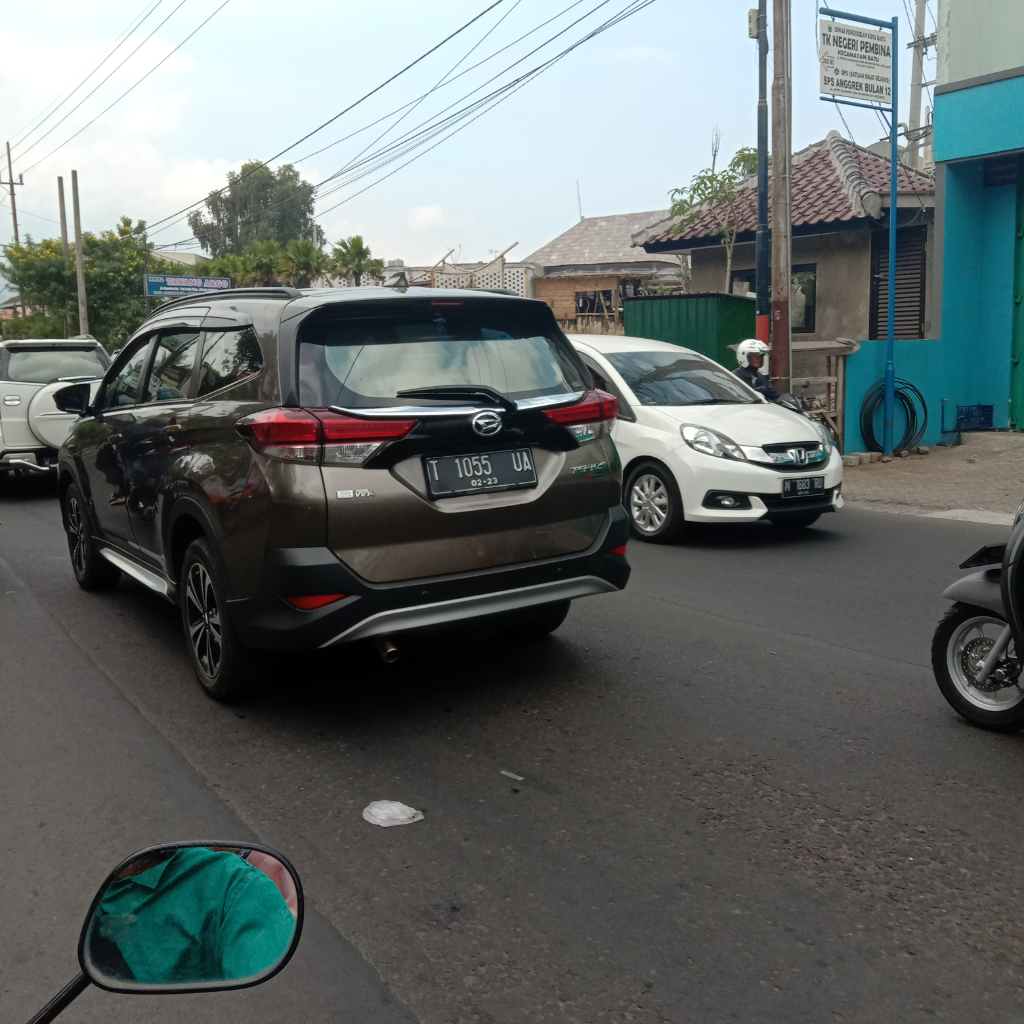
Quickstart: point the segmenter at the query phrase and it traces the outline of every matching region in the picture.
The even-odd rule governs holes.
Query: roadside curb
[[[890,514],[907,515],[936,519],[941,519],[990,525],[1011,526],[1015,513],[980,509],[932,509],[899,503],[846,499],[846,506],[852,509]]]

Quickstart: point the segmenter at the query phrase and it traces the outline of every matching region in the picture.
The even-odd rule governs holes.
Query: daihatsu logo
[[[502,417],[493,411],[483,411],[474,416],[471,422],[472,429],[480,436],[488,437],[497,434],[502,428]]]

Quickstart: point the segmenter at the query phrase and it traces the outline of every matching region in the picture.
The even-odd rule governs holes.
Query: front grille
[[[763,463],[771,468],[784,472],[799,472],[827,461],[830,453],[820,442],[807,441],[766,444],[761,448],[772,461]]]

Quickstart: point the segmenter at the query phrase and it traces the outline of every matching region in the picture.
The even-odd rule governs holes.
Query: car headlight
[[[746,457],[741,448],[726,436],[709,428],[691,424],[683,424],[680,429],[684,441],[692,448],[700,453],[712,456],[746,461]]]
[[[815,418],[810,418],[819,435],[824,451],[831,452],[833,445],[833,440],[831,434],[825,425],[819,420]]]

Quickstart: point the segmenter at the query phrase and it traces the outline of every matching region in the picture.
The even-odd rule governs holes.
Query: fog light
[[[719,499],[720,504],[724,507],[731,508],[735,507],[738,503],[735,497],[728,495],[722,495]]]

